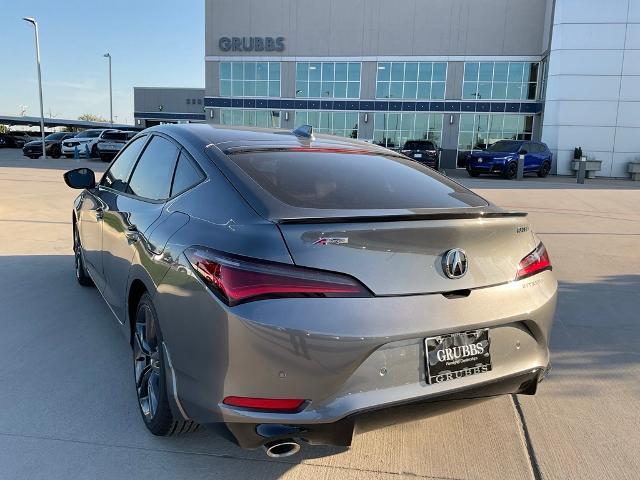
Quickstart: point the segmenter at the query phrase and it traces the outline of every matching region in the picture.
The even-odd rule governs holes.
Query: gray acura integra
[[[194,429],[200,424],[225,423],[242,448],[265,447],[272,457],[295,454],[301,442],[349,446],[358,416],[413,404],[514,393],[533,394],[549,367],[548,340],[555,310],[557,285],[545,247],[530,229],[525,213],[504,211],[433,170],[390,150],[353,140],[313,134],[308,125],[292,132],[193,125],[163,125],[140,132],[120,153],[97,184],[92,170],[83,167],[64,174],[67,185],[83,190],[73,208],[73,234],[77,278],[81,285],[96,285],[132,346],[136,389],[143,420],[153,434],[167,435]]]

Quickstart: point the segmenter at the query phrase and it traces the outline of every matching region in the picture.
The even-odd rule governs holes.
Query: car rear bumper
[[[227,423],[226,425],[240,447],[249,449],[261,447],[268,442],[292,438],[314,444],[341,446],[350,446],[355,431],[367,431],[390,425],[427,418],[499,395],[510,394],[519,394],[534,395],[539,384],[550,369],[546,366],[511,375],[495,380],[488,381],[466,389],[445,392],[440,395],[433,395],[372,409],[356,412],[332,423],[309,424],[265,423]]]
[[[349,418],[362,413],[400,405],[452,399],[459,394],[464,398],[487,395],[489,385],[507,385],[502,394],[534,390],[528,382],[539,378],[549,364],[548,339],[555,310],[557,283],[552,273],[547,271],[521,281],[474,290],[466,297],[448,298],[440,294],[363,298],[300,298],[261,300],[229,308],[222,304],[183,266],[171,268],[159,286],[154,299],[172,368],[168,389],[173,389],[174,410],[201,424],[226,423],[242,446],[254,446],[263,437],[256,429],[258,425],[269,424],[314,428],[315,435],[297,436],[312,441],[339,444],[327,431],[334,429],[349,431]],[[426,381],[425,338],[488,327],[491,341],[492,371],[432,384]],[[298,413],[275,413],[235,408],[222,403],[227,396],[307,399],[306,407]],[[509,382],[515,376],[525,376],[524,380]]]
[[[439,158],[436,154],[435,156],[428,154],[423,153],[418,155],[412,154],[406,155],[410,158],[415,161],[428,166],[432,168],[436,168],[439,163]]]

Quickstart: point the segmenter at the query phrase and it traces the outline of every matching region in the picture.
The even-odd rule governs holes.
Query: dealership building
[[[442,149],[441,166],[447,169],[463,167],[468,153],[501,139],[543,140],[554,153],[553,173],[570,174],[574,147],[581,147],[585,155],[602,161],[600,176],[626,177],[627,163],[640,157],[640,1],[634,0],[393,0],[281,0],[272,3],[259,0],[205,0],[205,89],[135,88],[135,114],[138,125],[147,126],[163,122],[207,121],[214,124],[293,128],[302,124],[312,124],[317,132],[352,137],[400,149],[406,140],[431,139]]]

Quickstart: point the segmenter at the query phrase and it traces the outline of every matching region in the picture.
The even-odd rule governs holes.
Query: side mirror
[[[65,173],[63,176],[65,182],[70,188],[77,189],[85,189],[92,188],[96,185],[95,179],[95,175],[92,169],[86,168],[80,168],[72,170]]]
[[[519,153],[522,155],[525,155],[529,152],[525,149],[521,149]]]

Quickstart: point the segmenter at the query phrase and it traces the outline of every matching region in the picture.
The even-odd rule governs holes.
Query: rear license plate
[[[426,379],[429,384],[440,383],[446,381],[491,371],[489,328],[425,338],[426,372]]]
[[[422,158],[422,154],[414,154],[414,158]]]

